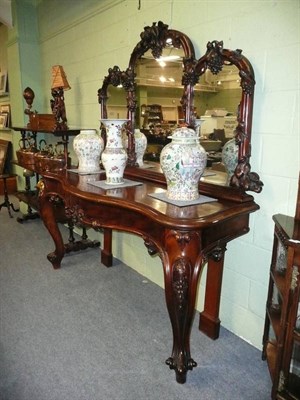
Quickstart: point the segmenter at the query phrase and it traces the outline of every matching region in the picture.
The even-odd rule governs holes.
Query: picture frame
[[[7,127],[8,119],[8,113],[0,113],[0,129],[6,128]]]
[[[6,160],[9,146],[10,143],[11,142],[0,139],[0,175],[4,173],[6,164]]]
[[[0,127],[5,128],[9,128],[11,125],[11,120],[10,105],[8,104],[0,104],[0,115],[5,114],[7,116],[5,126],[2,126],[0,123]],[[5,116],[0,120],[4,121],[5,117]]]
[[[10,105],[8,104],[0,104],[0,113],[6,113],[10,114]]]
[[[7,72],[2,72],[0,76],[0,94],[3,94],[7,92]]]

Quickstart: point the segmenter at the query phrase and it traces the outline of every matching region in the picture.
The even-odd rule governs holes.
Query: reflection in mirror
[[[169,134],[179,125],[184,124],[196,129],[197,121],[201,119],[200,135],[201,143],[209,154],[209,163],[222,164],[221,148],[233,138],[238,150],[236,164],[233,175],[229,181],[225,178],[221,181],[204,178],[204,183],[228,184],[237,187],[242,191],[249,190],[260,192],[263,185],[258,175],[251,171],[250,161],[251,153],[251,135],[254,89],[255,83],[254,74],[251,64],[242,54],[241,50],[229,50],[223,48],[223,42],[214,41],[208,43],[206,53],[197,61],[195,57],[193,44],[184,33],[174,30],[169,30],[167,25],[159,22],[146,27],[140,35],[141,39],[134,48],[126,71],[120,71],[119,67],[110,68],[109,73],[98,92],[102,118],[107,118],[108,109],[106,105],[108,87],[121,85],[126,93],[128,126],[128,166],[136,166],[133,132],[136,127],[146,131],[150,146],[151,140],[160,141],[158,151],[149,150],[159,159],[159,151],[167,142]],[[144,171],[140,172],[157,181],[163,181],[163,177]],[[212,193],[209,186],[202,186],[202,190]],[[112,108],[118,106],[111,102]]]
[[[159,161],[160,153],[164,145],[170,142],[169,137],[173,131],[179,124],[178,109],[181,108],[180,101],[183,94],[182,76],[183,68],[183,60],[184,54],[182,48],[178,49],[169,44],[164,48],[160,57],[156,59],[152,55],[151,51],[147,51],[137,62],[135,67],[136,75],[135,80],[137,85],[136,90],[137,107],[136,118],[136,125],[144,132],[147,137],[148,143],[145,159],[149,161]]]
[[[107,119],[126,119],[127,117],[127,106],[125,93],[122,87],[123,86],[119,86],[115,87],[111,85],[108,87],[108,91],[107,93],[108,97],[107,102]]]
[[[237,155],[236,166],[228,184],[244,190],[251,190],[259,193],[262,189],[263,185],[257,173],[251,171],[250,159],[251,155],[251,138],[252,120],[255,78],[252,66],[248,59],[242,55],[242,50],[239,49],[235,50],[224,49],[222,41],[213,41],[207,43],[207,50],[205,55],[199,59],[195,67],[195,74],[199,76],[208,74],[207,70],[214,75],[220,74],[217,79],[217,83],[223,84],[219,77],[226,74],[231,66],[236,66],[239,72],[241,91],[241,99],[239,103],[237,115],[237,125],[234,131],[235,143],[232,144],[237,146]],[[232,154],[236,153],[234,149],[231,149]]]
[[[235,156],[235,160],[231,159],[231,168],[228,170],[228,155],[231,149],[227,143],[234,138],[237,125],[237,121],[238,109],[242,93],[240,83],[239,71],[237,67],[233,65],[224,65],[222,70],[217,74],[213,74],[208,68],[201,76],[199,81],[194,88],[194,101],[197,117],[201,119],[200,136],[200,142],[207,152],[208,160],[207,164],[211,173],[206,180],[213,181],[217,180],[219,184],[226,185],[230,184],[230,180],[232,173],[232,164],[234,164],[233,172],[237,164],[237,155],[233,153],[232,158]],[[218,171],[217,177],[213,175],[213,171]],[[234,152],[236,148],[235,143],[232,144]]]

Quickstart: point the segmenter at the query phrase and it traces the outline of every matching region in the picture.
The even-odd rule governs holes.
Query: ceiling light
[[[162,68],[166,66],[166,63],[162,60],[159,59],[158,62],[159,64]]]
[[[180,56],[176,55],[171,55],[167,56],[163,56],[159,57],[158,61],[172,61],[180,59]]]

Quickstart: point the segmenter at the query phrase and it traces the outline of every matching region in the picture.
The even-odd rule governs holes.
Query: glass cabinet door
[[[290,369],[288,378],[287,387],[287,391],[291,394],[295,396],[300,396],[300,342],[296,341],[294,341],[293,348],[292,357],[290,365]]]

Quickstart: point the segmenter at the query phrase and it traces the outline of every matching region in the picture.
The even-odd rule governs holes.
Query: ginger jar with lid
[[[167,191],[166,195],[168,199],[187,201],[195,200],[199,198],[199,192],[198,187],[199,181],[205,169],[207,161],[207,155],[205,149],[200,145],[198,135],[194,130],[187,127],[180,127],[182,128],[175,129],[171,137],[172,141],[163,148],[160,157],[160,162],[162,170],[166,178],[167,184]]]

